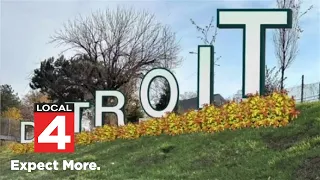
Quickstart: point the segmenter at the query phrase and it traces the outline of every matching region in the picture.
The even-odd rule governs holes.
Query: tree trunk
[[[281,73],[281,85],[280,90],[282,91],[284,88],[284,75],[286,67],[286,54],[287,56],[286,46],[285,46],[287,41],[286,40],[286,33],[287,33],[286,29],[282,29],[282,48],[281,46],[282,52],[282,56],[283,60],[282,58]],[[285,1],[284,2],[285,4]]]
[[[281,68],[281,80],[280,87],[281,85],[280,90],[282,90],[284,89],[284,78],[285,68]]]

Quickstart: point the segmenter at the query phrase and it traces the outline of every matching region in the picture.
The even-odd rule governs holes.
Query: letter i
[[[214,47],[211,45],[199,45],[198,48],[198,82],[197,86],[198,96],[198,108],[200,109],[202,108],[204,104],[212,104],[213,102],[213,83],[212,83],[214,68]]]

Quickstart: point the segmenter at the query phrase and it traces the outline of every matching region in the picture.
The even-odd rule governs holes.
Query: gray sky
[[[66,21],[74,18],[80,14],[84,16],[88,15],[92,12],[105,9],[106,7],[113,8],[119,5],[123,5],[147,10],[155,14],[158,20],[165,24],[171,25],[181,43],[182,50],[180,54],[184,59],[183,64],[178,68],[174,70],[178,81],[181,93],[185,91],[196,91],[197,86],[196,81],[196,74],[197,56],[187,53],[190,51],[197,51],[197,46],[202,43],[197,39],[196,31],[188,19],[192,18],[201,25],[207,25],[212,15],[216,16],[216,8],[258,8],[275,7],[274,1],[231,1],[229,0],[219,1],[113,1],[5,1],[1,0],[1,64],[0,68],[1,84],[10,84],[20,96],[28,92],[30,89],[28,84],[32,73],[34,69],[39,67],[40,61],[53,56],[57,57],[62,50],[67,47],[57,47],[53,44],[48,43],[50,35],[54,34],[55,30],[59,30]],[[301,74],[305,74],[305,83],[320,82],[320,33],[319,4],[318,0],[309,0],[305,2],[304,8],[312,4],[316,7],[302,19],[302,26],[304,30],[300,44],[300,53],[296,60],[287,72],[288,79],[286,84],[288,87],[293,86],[300,85]],[[227,97],[237,92],[241,88],[242,62],[242,31],[234,29],[220,29],[217,41],[215,45],[215,49],[218,55],[222,56],[219,62],[220,66],[215,68],[216,73],[215,80],[215,92]],[[272,40],[272,30],[267,30],[266,63],[270,67],[276,65]]]

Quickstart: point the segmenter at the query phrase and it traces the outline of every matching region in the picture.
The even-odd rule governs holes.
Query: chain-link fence
[[[18,120],[13,120],[2,118],[0,118],[0,145],[2,145],[7,141],[11,142],[14,141],[20,141],[21,131],[20,125],[20,121]],[[33,127],[31,126],[27,126],[25,130],[25,135],[26,139],[32,139],[33,137]]]
[[[297,103],[305,102],[320,101],[320,82],[316,82],[318,83],[304,84],[303,84],[299,86],[292,87],[287,89],[288,93],[288,95],[293,96]]]
[[[20,129],[19,125],[20,123],[21,122],[12,120],[0,118],[0,145],[4,145],[2,144],[6,141],[19,141],[20,133]]]
[[[307,102],[320,101],[320,82],[313,83],[307,84],[303,84],[303,79],[302,82],[300,86],[296,86],[288,88],[285,89],[288,91],[288,96],[293,96],[297,103]],[[238,90],[236,94],[233,95],[233,99],[237,101],[240,101],[242,98],[242,91],[240,90]]]

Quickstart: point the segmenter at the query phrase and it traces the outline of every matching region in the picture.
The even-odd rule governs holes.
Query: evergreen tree
[[[5,84],[0,86],[0,95],[1,99],[0,106],[2,112],[8,110],[10,108],[17,107],[17,108],[19,107],[21,103],[17,93],[15,93],[11,86],[7,84]]]
[[[163,91],[158,102],[155,106],[155,109],[159,111],[164,110],[167,106],[169,104],[171,92],[170,91],[170,86],[168,82],[166,80],[162,90]],[[178,106],[176,106],[173,111],[173,112],[177,113],[178,109]]]

